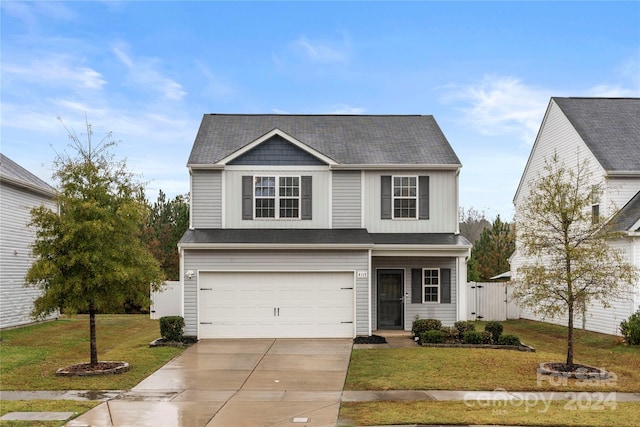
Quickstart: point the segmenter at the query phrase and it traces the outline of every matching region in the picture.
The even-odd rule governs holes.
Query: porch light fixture
[[[190,270],[186,271],[185,275],[190,279],[192,279],[194,275],[194,271],[193,270]]]

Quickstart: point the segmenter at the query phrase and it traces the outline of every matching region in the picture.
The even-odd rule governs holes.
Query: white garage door
[[[321,272],[305,273],[283,272],[204,272],[199,275],[198,298],[199,320],[199,338],[305,338],[354,337],[354,282],[353,273],[343,272]]]

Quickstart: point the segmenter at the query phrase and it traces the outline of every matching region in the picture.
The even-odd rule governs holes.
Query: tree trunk
[[[574,347],[574,301],[570,299],[568,306],[568,326],[567,349],[567,358],[566,363],[572,371],[574,367],[573,353]]]
[[[89,308],[90,330],[90,364],[92,368],[96,367],[98,363],[97,351],[96,334],[96,310],[92,301]]]

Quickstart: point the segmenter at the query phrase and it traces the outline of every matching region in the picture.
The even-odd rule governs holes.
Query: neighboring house
[[[191,180],[191,226],[179,243],[186,334],[204,338],[233,337],[351,337],[370,334],[377,329],[410,329],[415,318],[438,318],[447,326],[466,317],[466,263],[472,245],[458,233],[459,160],[432,116],[296,115],[204,115],[188,161]]]
[[[593,200],[592,214],[605,218],[619,210],[611,220],[617,230],[624,233],[624,238],[610,242],[613,247],[623,249],[633,264],[640,267],[640,98],[561,98],[553,97],[550,101],[514,199],[516,215],[527,196],[533,182],[543,170],[545,159],[550,159],[556,153],[567,166],[574,167],[586,160],[595,184],[602,185],[604,192],[599,200]],[[605,309],[598,304],[587,307],[585,315],[579,314],[575,319],[575,326],[602,333],[619,334],[619,324],[640,307],[640,285],[636,285],[635,293],[631,291],[627,298],[615,302],[611,308]],[[518,251],[518,243],[516,240],[516,251],[511,259],[511,273],[515,278],[518,267],[525,261]],[[548,321],[566,325],[567,318],[545,319],[536,318],[529,310],[522,309],[520,314],[522,318]]]
[[[0,328],[15,326],[34,322],[30,315],[33,308],[33,301],[39,296],[40,291],[34,288],[28,288],[24,287],[26,273],[34,260],[31,254],[30,245],[35,241],[35,232],[27,226],[31,219],[30,214],[31,209],[43,205],[53,210],[58,209],[53,199],[55,195],[54,189],[45,182],[0,153]]]

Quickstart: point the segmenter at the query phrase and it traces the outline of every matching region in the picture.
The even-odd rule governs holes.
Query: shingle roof
[[[460,161],[432,116],[427,115],[265,115],[205,114],[203,119],[188,161],[189,166],[212,165],[273,130],[278,129],[289,135],[340,164],[405,164],[428,165],[459,165]]]
[[[197,229],[186,231],[180,241],[181,244],[257,244],[326,244],[335,245],[339,244],[350,245],[370,245],[372,241],[365,229],[342,229],[338,230],[324,229]]]
[[[272,244],[281,245],[371,245],[375,244],[400,245],[472,246],[470,242],[463,236],[450,233],[370,233],[365,229],[194,229],[188,229],[181,239],[179,244],[243,244],[266,245]]]
[[[640,171],[640,98],[563,98],[556,97],[552,98],[561,109],[581,137],[606,171],[611,172]]]
[[[8,157],[0,153],[0,178],[4,180],[20,186],[44,193],[48,195],[55,195],[55,190],[50,185],[13,161]]]
[[[640,191],[634,195],[634,196],[623,208],[618,211],[608,224],[611,228],[612,231],[622,232],[629,231],[639,231],[637,230],[631,230],[632,226],[640,219]]]
[[[370,235],[373,240],[374,244],[387,244],[391,245],[395,244],[406,245],[435,245],[472,246],[472,245],[464,236],[448,233],[371,233]]]

